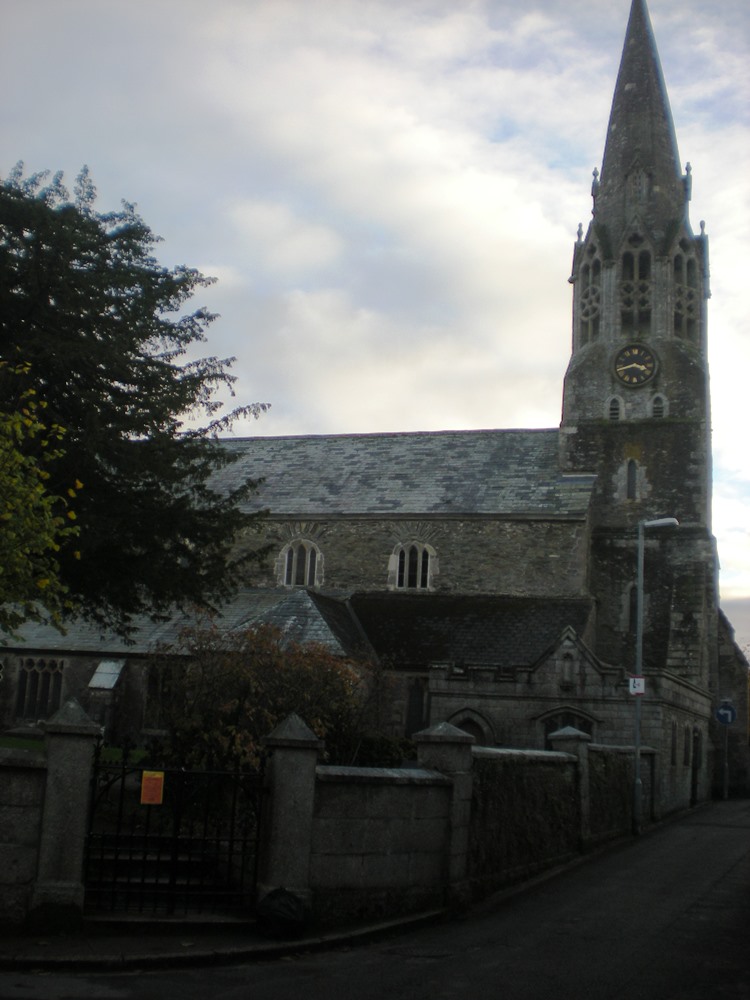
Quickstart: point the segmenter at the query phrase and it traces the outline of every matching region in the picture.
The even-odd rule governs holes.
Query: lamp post
[[[640,520],[638,526],[636,597],[636,641],[635,672],[636,678],[642,681],[643,675],[643,636],[644,614],[644,566],[645,530],[678,526],[679,522],[674,516],[650,520]],[[645,690],[642,685],[639,689],[631,688],[635,697],[634,777],[633,800],[633,831],[636,835],[640,833],[642,816],[642,785],[640,761],[641,741],[641,698]]]

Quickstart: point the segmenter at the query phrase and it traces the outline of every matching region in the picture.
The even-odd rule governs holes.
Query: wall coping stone
[[[47,763],[43,750],[32,750],[17,748],[0,748],[0,767],[23,769],[46,769]]]
[[[510,748],[502,748],[479,746],[474,746],[471,751],[475,757],[492,758],[499,758],[503,757],[512,758],[524,758],[532,760],[544,760],[561,763],[577,759],[576,755],[560,751],[525,750]]]
[[[411,768],[407,769],[367,767],[363,768],[343,766],[319,765],[316,769],[316,776],[318,780],[325,782],[344,782],[354,784],[391,784],[414,785],[444,785],[449,786],[453,783],[450,778],[434,770]]]

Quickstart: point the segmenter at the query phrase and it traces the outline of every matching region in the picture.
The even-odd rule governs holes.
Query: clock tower
[[[592,217],[586,233],[580,225],[570,281],[573,287],[572,355],[565,378],[561,430],[561,459],[564,472],[598,474],[591,516],[592,550],[589,585],[600,606],[596,650],[605,660],[629,664],[632,653],[634,559],[638,522],[667,517],[679,518],[680,527],[647,538],[649,632],[646,651],[652,662],[706,681],[710,667],[708,634],[716,628],[716,561],[710,523],[711,463],[708,377],[706,343],[706,304],[709,296],[708,249],[703,222],[695,236],[688,215],[692,178],[689,164],[682,169],[668,98],[645,0],[633,0],[609,122],[601,171],[593,170]]]

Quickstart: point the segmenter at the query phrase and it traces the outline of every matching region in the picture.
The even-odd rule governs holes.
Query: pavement
[[[94,970],[109,971],[150,968],[170,968],[178,966],[242,963],[283,957],[301,952],[339,947],[383,936],[444,918],[445,910],[434,910],[403,918],[280,940],[265,937],[252,922],[232,920],[195,920],[175,918],[158,921],[146,919],[86,919],[77,931],[51,933],[27,932],[0,935],[0,971],[73,970]]]

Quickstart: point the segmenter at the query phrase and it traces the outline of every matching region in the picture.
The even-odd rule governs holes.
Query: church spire
[[[628,226],[637,218],[657,241],[676,222],[686,222],[687,188],[681,172],[677,143],[667,94],[655,41],[645,0],[633,0],[611,109],[601,175],[595,184],[594,214],[596,224],[607,226],[610,245],[617,246]]]

